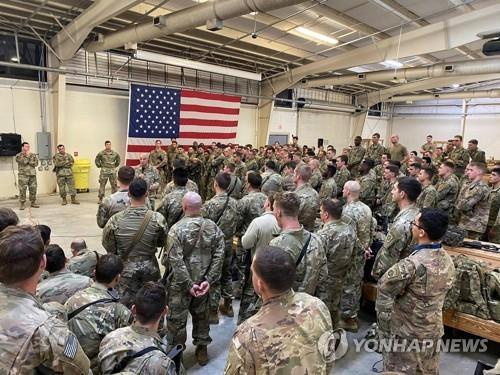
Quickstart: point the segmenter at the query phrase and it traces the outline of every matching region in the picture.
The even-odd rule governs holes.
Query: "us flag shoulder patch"
[[[79,343],[75,335],[71,333],[72,334],[69,334],[65,344],[63,353],[67,358],[74,359],[76,355],[78,348]]]

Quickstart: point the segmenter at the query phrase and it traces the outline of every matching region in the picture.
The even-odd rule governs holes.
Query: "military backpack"
[[[496,321],[500,323],[500,268],[497,268],[486,274],[486,287],[487,301],[491,318]]]

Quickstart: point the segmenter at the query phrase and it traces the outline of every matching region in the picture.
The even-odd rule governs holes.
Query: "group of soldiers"
[[[140,155],[140,164],[133,168],[119,165],[109,144],[95,159],[101,170],[97,225],[103,229],[102,243],[108,254],[104,256],[89,250],[79,240],[72,244],[74,258],[66,268],[63,250],[44,241],[42,251],[31,227],[6,228],[0,235],[0,257],[26,236],[26,265],[20,275],[0,264],[0,293],[19,296],[20,300],[0,309],[0,320],[9,318],[23,298],[38,302],[31,314],[38,317],[25,326],[28,333],[55,317],[69,322],[65,332],[61,326],[53,351],[61,351],[66,360],[37,363],[31,353],[11,362],[14,368],[26,362],[59,370],[92,368],[93,373],[140,372],[182,373],[182,350],[187,342],[186,322],[191,313],[196,362],[207,365],[210,325],[219,323],[220,314],[233,318],[233,298],[241,298],[237,329],[233,337],[225,373],[253,373],[266,366],[291,372],[298,369],[325,373],[331,364],[315,341],[337,327],[356,332],[366,259],[374,258],[371,276],[378,281],[377,318],[381,338],[424,339],[439,340],[442,335],[441,308],[454,277],[453,263],[439,243],[450,221],[465,229],[469,237],[498,241],[500,223],[498,218],[500,167],[492,168],[490,189],[484,180],[486,166],[476,141],[465,151],[460,135],[454,138],[453,146],[444,150],[434,147],[430,135],[419,153],[409,153],[394,134],[389,149],[380,144],[380,134],[374,134],[370,145],[364,149],[361,137],[354,138],[354,146],[337,155],[333,146],[314,148],[300,147],[295,136],[292,144],[267,146],[256,150],[250,145],[192,144],[187,153],[173,140],[165,152],[159,139],[151,153]],[[423,353],[383,353],[385,371],[406,371],[417,368],[424,373],[437,371],[439,355],[437,348]],[[113,194],[103,199],[106,180],[111,182]],[[306,305],[316,316],[296,313]],[[50,330],[41,331],[47,340],[55,339]],[[374,239],[384,243],[374,255]],[[49,272],[45,279],[40,275],[44,268]],[[14,288],[21,284],[26,294]],[[158,260],[165,268],[162,274]]]

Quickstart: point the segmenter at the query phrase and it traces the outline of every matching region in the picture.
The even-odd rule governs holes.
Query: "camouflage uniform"
[[[362,287],[362,282],[364,274],[365,258],[365,250],[371,246],[373,236],[374,228],[371,209],[365,204],[358,200],[346,203],[343,209],[343,218],[345,221],[350,220],[350,225],[353,227],[356,238],[353,242],[354,246],[346,279],[342,293],[341,305],[342,317],[356,319],[360,306]]]
[[[344,185],[347,181],[351,180],[351,174],[347,168],[340,168],[339,170],[338,168],[334,176],[335,181],[338,188],[338,190],[340,193],[343,189]]]
[[[300,198],[299,221],[308,231],[313,231],[315,226],[315,221],[318,215],[319,210],[320,206],[319,195],[311,186],[311,185],[307,183],[295,189],[295,194]]]
[[[322,241],[324,245],[326,252],[328,272],[327,285],[327,299],[323,301],[327,306],[330,312],[332,320],[332,324],[334,328],[337,326],[340,315],[340,304],[342,295],[342,291],[352,259],[354,245],[356,241],[356,234],[354,228],[348,223],[340,219],[327,222],[317,234]]]
[[[313,189],[317,190],[318,192],[320,188],[323,180],[321,173],[319,169],[315,169],[309,181],[309,183]]]
[[[241,163],[235,163],[235,169],[234,174],[242,181],[243,181],[245,177],[247,172],[247,168],[245,163],[243,162],[239,162]]]
[[[337,196],[337,186],[334,177],[331,177],[323,181],[321,188],[319,192],[319,196],[320,200],[327,199],[336,198]]]
[[[50,274],[49,276],[38,284],[36,293],[38,298],[44,303],[51,302],[57,302],[63,305],[67,300],[67,299],[79,291],[86,288],[92,284],[92,280],[88,277],[71,272],[65,268],[61,270]]]
[[[205,199],[208,200],[213,197],[215,193],[213,185],[216,176],[222,168],[225,160],[223,154],[216,155],[212,154],[207,164],[208,182],[207,180]]]
[[[74,159],[70,154],[66,153],[62,154],[58,152],[53,157],[54,169],[56,173],[57,183],[59,190],[61,198],[65,198],[67,194],[66,189],[66,185],[69,193],[72,197],[76,196],[76,189],[75,189],[73,173],[71,168],[74,163]]]
[[[50,371],[72,375],[85,375],[90,374],[90,363],[73,333],[70,332],[66,324],[45,310],[40,301],[31,294],[23,290],[0,283],[0,373],[5,374],[36,374],[36,368],[42,365]]]
[[[440,179],[435,187],[437,191],[438,195],[438,201],[436,207],[443,210],[449,214],[452,212],[458,192],[459,187],[459,182],[457,177],[452,174],[448,178],[444,179]]]
[[[225,241],[224,258],[223,262],[221,278],[210,286],[209,304],[211,312],[217,311],[221,296],[225,299],[232,299],[232,277],[231,270],[232,248],[232,242],[236,229],[238,213],[237,208],[237,201],[233,198],[229,197],[228,206],[224,209],[228,196],[226,193],[216,194],[211,200],[205,202],[202,208],[202,216],[215,222],[222,231],[224,235]]]
[[[283,183],[283,179],[280,174],[274,171],[268,171],[263,173],[262,174],[262,183],[261,188],[262,192],[266,194],[270,192],[278,192],[282,190]]]
[[[128,189],[126,190],[121,190],[116,192],[110,196],[105,198],[99,205],[96,217],[97,219],[97,223],[100,228],[104,228],[109,219],[115,214],[126,209],[129,205],[130,199],[128,195]]]
[[[159,190],[154,188],[155,184],[159,186],[160,180],[159,174],[157,169],[149,165],[145,167],[139,166],[134,167],[135,173],[135,178],[141,178],[145,180],[147,184],[149,196],[148,196],[151,207],[155,206],[154,198],[155,198]]]
[[[233,336],[224,373],[225,375],[247,374],[328,374],[329,366],[317,345],[321,337],[332,330],[331,320],[327,307],[319,300],[304,293],[296,293],[292,290],[272,298],[265,302],[257,314],[250,318],[239,326]]]
[[[434,186],[430,184],[426,186],[422,186],[422,191],[418,198],[415,204],[416,207],[420,209],[423,208],[434,208],[437,206],[438,198],[438,193]]]
[[[372,272],[372,276],[377,280],[381,278],[386,272],[390,268],[400,260],[408,256],[411,252],[413,246],[411,226],[411,222],[414,221],[419,211],[415,206],[412,205],[400,211],[390,227],[382,247],[375,258]]]
[[[490,210],[488,222],[488,230],[495,227],[495,222],[498,216],[500,209],[500,186],[496,186],[491,189],[490,196]],[[488,236],[489,241],[495,242],[495,236]],[[497,232],[498,232],[498,228],[495,228]],[[500,233],[496,236],[499,237]],[[497,241],[496,243],[498,243],[498,239]]]
[[[375,171],[372,168],[368,173],[357,178],[361,188],[360,193],[360,200],[371,208],[373,208],[377,193],[377,179]]]
[[[378,283],[378,294],[376,302],[377,318],[382,337],[386,338],[390,337],[399,341],[406,340],[417,340],[425,349],[421,352],[407,348],[383,353],[384,371],[391,371],[408,374],[439,374],[439,352],[437,346],[440,339],[444,334],[442,315],[443,306],[446,294],[453,284],[455,277],[455,269],[452,259],[442,248],[436,249],[428,245],[421,245],[408,257],[401,260],[391,267],[380,279]],[[426,347],[425,343],[432,344],[432,348]]]
[[[366,150],[365,159],[370,159],[374,160],[375,164],[380,164],[382,156],[387,150],[384,146],[379,143],[380,144],[370,144]]]
[[[28,155],[22,152],[18,153],[15,159],[18,165],[18,175],[19,197],[19,201],[23,204],[26,200],[26,187],[29,191],[29,198],[31,203],[35,203],[36,199],[37,188],[36,167],[38,166],[39,162],[36,154],[31,153]]]
[[[154,150],[150,151],[149,158],[149,164],[154,167],[156,167],[158,171],[160,176],[161,183],[162,189],[165,185],[170,178],[169,171],[168,154],[162,149],[158,150],[154,149]]]
[[[238,177],[231,173],[230,178],[231,178],[229,186],[227,190],[228,194],[233,198],[237,200],[241,198],[243,193],[243,188],[242,183],[239,177]]]
[[[117,180],[116,173],[115,169],[119,166],[120,162],[120,158],[119,154],[112,150],[103,150],[98,153],[95,159],[95,164],[97,168],[100,168],[99,183],[100,184],[99,189],[98,196],[101,200],[105,194],[105,188],[108,178],[110,183],[112,193],[115,193],[117,190]]]
[[[491,242],[495,243],[500,244],[500,211],[499,211],[494,225],[493,226],[492,231],[493,229],[493,237],[489,239]]]
[[[253,171],[257,173],[259,173],[259,166],[256,160],[254,159],[250,160],[245,161],[245,166],[247,171]]]
[[[156,211],[162,214],[166,220],[168,229],[170,228],[176,223],[183,217],[182,200],[184,196],[189,190],[185,186],[175,186],[173,190],[164,196],[158,207]]]
[[[104,337],[101,343],[98,358],[98,366],[101,374],[105,375],[113,373],[113,369],[117,363],[131,352],[136,353],[148,347],[156,347],[161,350],[153,350],[147,354],[131,360],[121,373],[146,374],[177,375],[175,364],[167,355],[164,351],[161,339],[158,333],[132,323],[132,326],[117,329]]]
[[[312,236],[302,260],[296,270],[296,279],[293,286],[294,291],[304,292],[314,296],[315,295],[326,301],[328,297],[327,285],[328,279],[328,273],[326,253],[324,246],[320,238],[316,235],[311,233],[303,228],[298,229],[291,229],[283,230],[279,236],[270,241],[269,245],[280,247],[290,254],[294,260],[298,260],[301,251],[307,240],[310,234]]]
[[[198,186],[200,186],[203,172],[203,161],[199,159],[198,155],[193,153],[193,154],[189,156],[189,158],[187,166],[189,178]]]
[[[296,189],[296,185],[294,181],[294,174],[292,173],[290,174],[286,174],[282,176],[282,183],[281,181],[282,189],[285,191],[293,191]]]
[[[463,187],[457,199],[455,207],[459,217],[458,226],[466,230],[468,238],[479,240],[483,233],[485,233],[488,221],[490,208],[489,201],[490,189],[486,183],[482,179],[479,181],[475,181],[468,184]]]
[[[99,346],[101,341],[104,336],[118,328],[128,326],[132,320],[131,312],[123,305],[112,301],[93,304],[85,309],[68,321],[68,326],[78,339],[90,361],[93,372],[97,374],[97,356],[99,352]],[[89,303],[103,299],[117,299],[114,291],[108,290],[106,286],[95,281],[91,286],[77,293],[68,299],[65,305],[66,310],[70,313]]]
[[[462,177],[465,167],[469,164],[470,158],[468,151],[464,148],[460,146],[461,147],[455,147],[451,152],[449,156],[449,159],[454,162],[454,163],[456,167],[455,174]]]
[[[160,278],[160,269],[155,255],[158,248],[164,245],[167,228],[164,217],[159,212],[154,212],[141,238],[132,249],[129,248],[134,237],[140,228],[147,212],[148,208],[144,206],[130,207],[112,216],[106,225],[103,231],[102,244],[108,253],[113,253],[120,256],[124,264],[124,269],[121,274],[121,278],[117,288],[122,298],[121,302],[128,307],[131,307],[135,295],[142,285],[148,281],[158,281]]]
[[[165,251],[162,261],[170,277],[168,284],[168,299],[167,304],[169,308],[167,319],[167,336],[169,345],[185,344],[187,338],[186,325],[189,312],[192,316],[193,326],[192,336],[194,345],[208,345],[211,341],[209,334],[209,317],[208,294],[202,297],[193,297],[189,292],[193,285],[206,281],[212,286],[220,279],[224,257],[224,235],[213,221],[197,216],[189,216],[182,219],[170,229],[167,239]]]
[[[434,143],[426,143],[421,146],[421,149],[426,152],[429,151],[433,153],[435,152],[436,146]]]
[[[82,249],[73,257],[69,261],[67,266],[68,270],[74,273],[92,278],[94,276],[94,272],[97,262],[99,258],[99,254],[95,251],[91,251],[88,249]]]
[[[481,163],[486,164],[486,161],[485,152],[481,150],[478,149],[474,151],[469,151],[470,161],[473,162],[477,162]]]
[[[348,163],[351,174],[354,177],[358,176],[358,168],[365,155],[366,151],[361,145],[359,146],[353,146],[350,150],[348,156]]]
[[[392,222],[396,216],[399,209],[396,203],[392,199],[392,192],[394,185],[396,181],[388,181],[384,180],[381,189],[379,193],[379,198],[381,201],[381,206],[379,206],[378,210],[383,216],[387,218],[388,222]]]
[[[198,189],[198,185],[193,181],[189,179],[187,180],[186,187],[187,191],[190,191],[198,193],[199,191]],[[163,196],[165,196],[173,191],[176,186],[173,181],[170,181],[166,186],[164,192],[163,191]]]

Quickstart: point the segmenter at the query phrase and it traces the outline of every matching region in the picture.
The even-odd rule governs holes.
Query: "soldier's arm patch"
[[[399,267],[392,267],[387,271],[386,275],[386,279],[389,280],[401,279],[401,273]]]
[[[78,345],[79,345],[78,341],[76,337],[73,333],[70,333],[67,338],[65,344],[64,348],[63,353],[67,358],[74,359],[78,350]]]

